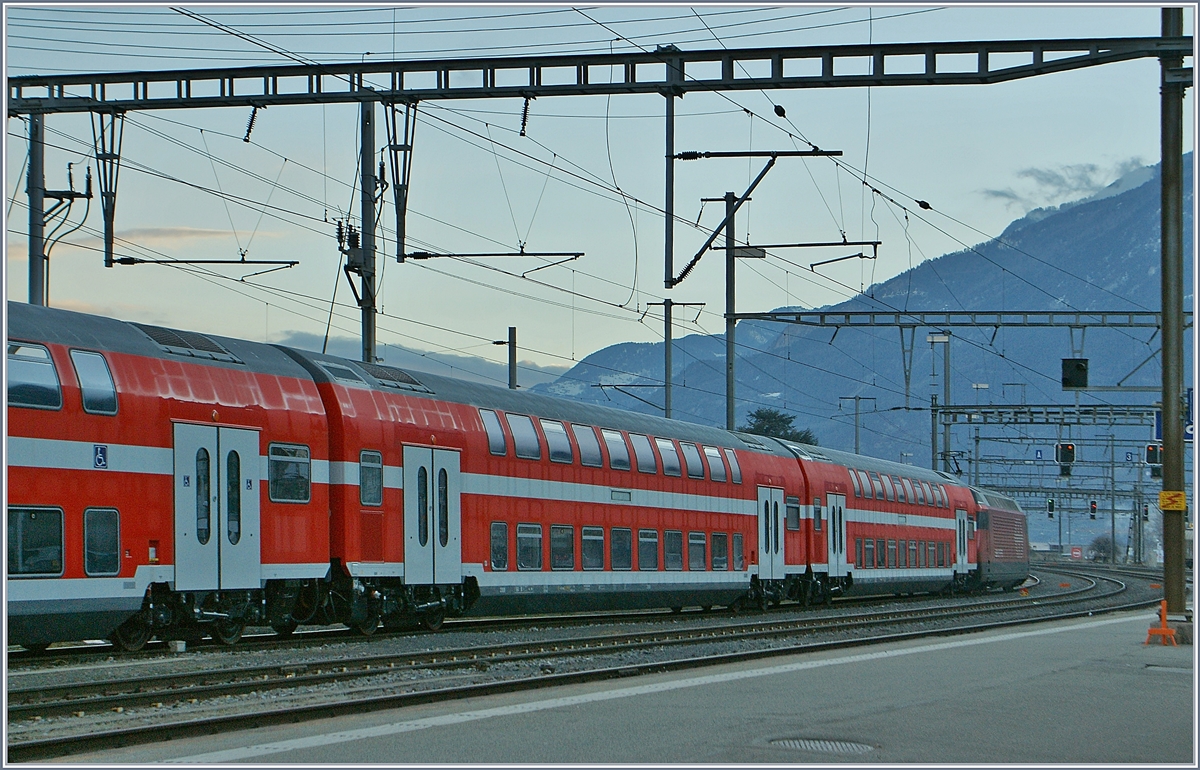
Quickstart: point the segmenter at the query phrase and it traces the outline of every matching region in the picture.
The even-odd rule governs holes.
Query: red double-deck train
[[[709,606],[783,601],[822,602],[835,595],[1015,587],[1028,576],[1028,547],[1024,516],[1011,498],[962,485],[950,475],[840,452],[286,348],[20,304],[8,303],[8,641],[33,648],[57,641],[108,637],[130,650],[151,638],[193,638],[205,634],[233,644],[247,625],[269,625],[285,635],[301,624],[343,623],[364,631],[418,621],[435,628],[445,616],[606,608]]]

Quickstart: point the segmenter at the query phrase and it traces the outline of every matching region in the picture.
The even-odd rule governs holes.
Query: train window
[[[680,531],[666,531],[664,534],[664,569],[674,571],[683,569],[683,533]]]
[[[897,555],[897,544],[895,540],[889,539],[887,542],[888,553],[887,560],[887,568],[895,568],[898,566]]]
[[[681,476],[682,471],[678,454],[673,443],[670,439],[656,438],[655,441],[662,459],[663,469],[664,475],[671,476]]]
[[[364,450],[360,454],[359,472],[360,504],[364,506],[378,507],[382,505],[383,499],[383,465],[381,452]]]
[[[706,555],[706,537],[704,532],[690,532],[688,536],[688,569],[692,571],[705,571],[707,562]]]
[[[508,535],[508,524],[504,522],[492,522],[490,527],[491,543],[491,570],[496,571],[503,571],[508,569],[509,548]]]
[[[908,550],[907,541],[903,540],[899,540],[897,548],[897,557],[898,559],[897,566],[901,568],[907,568],[908,566],[907,558]]]
[[[230,544],[235,545],[240,541],[241,497],[241,486],[240,457],[238,452],[230,451],[227,455],[226,482],[227,501],[226,512],[227,536]]]
[[[638,530],[638,569],[644,571],[658,570],[658,532],[654,530]]]
[[[537,524],[517,524],[517,570],[542,570],[542,526]]]
[[[575,565],[574,556],[574,536],[573,527],[565,525],[552,525],[550,539],[551,557],[550,555],[551,569],[556,570],[573,570]]]
[[[48,349],[43,346],[9,341],[7,361],[7,405],[37,408],[58,409],[62,406],[61,390],[56,370]]]
[[[728,537],[727,533],[713,533],[711,537],[711,568],[715,571],[724,571],[728,570]]]
[[[861,538],[856,538],[855,543],[855,564],[860,568],[864,568],[863,551],[863,542]]]
[[[611,569],[616,570],[632,570],[632,531],[627,528],[612,528],[611,533]]]
[[[732,482],[738,484],[742,484],[742,478],[740,468],[734,450],[725,448],[724,453],[729,463]]]
[[[901,479],[897,476],[892,476],[891,481],[896,493],[897,502],[908,503],[908,497],[902,484]]]
[[[559,463],[574,463],[574,458],[573,450],[565,428],[561,422],[541,419],[541,424],[546,437],[551,461]]]
[[[707,446],[703,447],[704,454],[708,460],[711,480],[715,482],[725,482],[727,478],[725,465],[721,457],[721,453],[717,447]]]
[[[689,478],[700,479],[704,479],[704,469],[700,453],[695,444],[684,442],[680,442],[680,447],[682,451],[685,463],[687,474]]]
[[[917,541],[908,541],[908,563],[911,568],[917,567]]]
[[[930,483],[931,491],[931,504],[937,507],[942,507],[942,503],[941,492],[938,483]]]
[[[773,536],[773,550],[776,554],[780,553],[781,541],[779,507],[777,502],[773,502],[773,521],[774,527]]]
[[[506,438],[498,417],[494,411],[486,409],[480,409],[479,411],[488,439],[490,454],[504,456],[507,450]]]
[[[210,456],[206,448],[202,447],[197,450],[196,461],[196,536],[200,546],[209,543],[211,527],[211,499],[210,495],[211,481],[211,475]]]
[[[800,530],[800,501],[798,497],[787,497],[785,501],[786,509],[786,528],[789,530]]]
[[[423,466],[418,468],[417,479],[417,504],[418,538],[419,545],[423,547],[428,544],[428,514],[429,500],[428,496],[429,488],[428,469]]]
[[[80,385],[84,411],[92,414],[113,415],[117,414],[117,395],[114,382],[105,359],[102,354],[78,350],[71,350],[70,354]]]
[[[930,540],[927,544],[927,567],[932,568],[936,566],[936,562],[937,544]]]
[[[269,500],[277,502],[286,502],[307,503],[310,499],[311,465],[309,447],[300,445],[281,445],[271,444],[268,450],[268,468]]]
[[[449,497],[448,484],[448,474],[445,468],[438,469],[437,492],[438,520],[438,537],[440,545],[445,548],[448,544],[449,517],[448,510]]]
[[[816,496],[813,500],[814,531],[822,531],[822,520],[823,516],[821,499]]]
[[[855,496],[860,498],[863,496],[862,489],[857,473],[856,469],[848,469],[848,474],[852,483]]]
[[[734,570],[745,570],[744,538],[741,532],[733,534],[732,540],[733,562]]]
[[[582,550],[581,555],[583,570],[602,570],[604,566],[604,531],[602,527],[584,526],[582,530]]]
[[[887,564],[887,560],[886,539],[876,539],[876,547],[875,551],[876,559],[875,563],[877,568],[886,568]]]
[[[878,473],[874,471],[869,471],[868,474],[871,485],[874,491],[874,499],[881,500],[885,499],[883,485]]]
[[[911,482],[908,478],[901,478],[900,480],[907,502],[911,503],[915,503],[917,502]]]
[[[976,525],[976,521],[973,517],[968,519],[968,540],[975,540]]]
[[[921,480],[920,485],[922,493],[922,504],[933,506],[934,502],[933,494],[928,482]]]
[[[506,413],[505,416],[514,439],[515,453],[518,458],[537,460],[541,460],[541,446],[531,418],[527,416]]]
[[[63,550],[63,514],[61,510],[50,509],[9,508],[7,537],[8,545],[8,575],[61,575],[64,569]]]
[[[862,488],[862,495],[864,499],[874,499],[875,495],[869,478],[866,472],[861,470],[854,471],[859,478]]]
[[[593,428],[588,426],[572,424],[572,429],[579,447],[581,464],[590,467],[601,467],[603,462],[598,441]]]
[[[895,501],[896,498],[894,489],[890,477],[886,474],[882,474],[881,481],[884,489],[884,493],[887,501]]]
[[[601,431],[609,456],[609,467],[616,470],[627,470],[631,468],[628,448],[621,433],[617,431],[605,429]]]
[[[652,474],[657,472],[657,462],[649,439],[646,435],[630,433],[629,436],[637,463],[638,472]]]
[[[917,544],[917,555],[919,563],[917,566],[923,569],[926,567],[926,553],[927,553],[925,541],[919,541]]]
[[[937,567],[945,567],[945,542],[938,542],[936,547],[937,557]]]
[[[864,568],[875,568],[875,548],[873,539],[866,539],[865,543],[864,560],[862,564]]]
[[[92,576],[107,576],[116,575],[120,573],[119,528],[119,512],[114,509],[86,509],[84,513],[84,564],[85,574]]]
[[[945,485],[938,484],[941,493],[942,507],[949,508],[949,499],[948,490]]]
[[[948,507],[946,497],[944,486],[933,482],[932,486],[938,507]]]

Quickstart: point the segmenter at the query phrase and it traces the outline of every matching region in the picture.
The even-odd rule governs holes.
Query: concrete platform
[[[818,653],[701,670],[491,697],[99,753],[70,760],[119,764],[165,761],[204,763],[322,764],[609,763],[951,763],[1096,763],[1195,764],[1196,756],[1194,646],[1144,646],[1147,629],[1157,618],[1150,612],[1137,612],[836,652]]]

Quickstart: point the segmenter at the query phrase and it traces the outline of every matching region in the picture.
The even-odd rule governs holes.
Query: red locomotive
[[[63,640],[108,637],[125,649],[139,649],[150,638],[193,638],[205,634],[233,644],[247,625],[269,625],[286,635],[302,624],[343,623],[362,631],[419,621],[431,628],[463,612],[495,613],[827,601],[838,594],[919,592],[1017,586],[1028,572],[1025,518],[1009,498],[964,486],[948,475],[840,452],[269,345],[9,302],[8,356],[8,641],[32,648]]]

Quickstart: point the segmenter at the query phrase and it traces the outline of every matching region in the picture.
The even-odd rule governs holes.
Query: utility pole
[[[937,429],[938,417],[938,406],[936,394],[931,394],[931,469],[937,471],[938,443]]]
[[[369,363],[376,363],[376,342],[375,247],[375,202],[376,180],[374,165],[375,147],[374,111],[375,101],[367,99],[361,103],[361,199],[361,293],[360,297],[362,321],[362,361]]]
[[[726,192],[723,198],[726,211],[725,245],[726,257],[726,429],[732,431],[735,427],[735,336],[736,320],[733,316],[735,312],[735,242],[734,216],[737,197],[734,192]]]
[[[860,402],[866,400],[877,401],[872,397],[863,397],[857,396],[846,396],[840,397],[839,401],[848,400],[853,400],[855,409],[854,412],[854,450],[855,454],[860,454]]]
[[[29,245],[28,286],[29,304],[42,306],[45,302],[44,210],[45,179],[44,174],[44,116],[40,113],[31,113],[29,117],[29,157],[27,177],[27,192],[29,204]]]
[[[493,342],[494,345],[507,345],[508,349],[508,388],[514,390],[518,389],[517,378],[517,327],[510,326],[508,329],[508,336],[507,340],[498,340]]]
[[[1111,563],[1116,564],[1115,518],[1116,499],[1115,480],[1115,435],[1110,435],[1109,447],[1110,451],[1110,527],[1111,549]]]
[[[949,407],[951,402],[950,389],[950,333],[947,329],[940,332],[927,335],[927,340],[931,345],[931,357],[933,345],[938,344],[944,344],[944,372],[943,376],[944,398],[942,403],[943,407]],[[947,422],[943,427],[943,470],[950,473],[950,426]],[[936,447],[933,469],[936,470]],[[935,434],[936,432],[936,416],[935,418]]]
[[[1184,580],[1184,528],[1187,506],[1185,480],[1182,407],[1183,389],[1183,222],[1182,159],[1183,98],[1185,83],[1190,84],[1191,71],[1182,69],[1182,55],[1161,56],[1161,239],[1162,345],[1163,483],[1160,503],[1163,519],[1164,591],[1168,612],[1178,615],[1186,613],[1186,596]],[[1162,8],[1162,37],[1183,35],[1183,9]]]
[[[664,416],[668,419],[672,419],[672,395],[673,387],[672,383],[673,369],[673,307],[702,306],[706,303],[677,303],[668,298],[661,303],[655,302],[647,303],[647,306],[663,305],[664,309],[664,339],[665,343],[664,356],[664,380],[665,384],[664,399]]]

